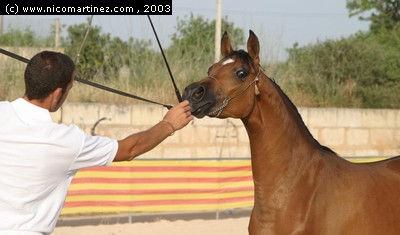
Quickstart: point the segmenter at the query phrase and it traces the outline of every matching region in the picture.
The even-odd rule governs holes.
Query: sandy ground
[[[241,218],[213,220],[197,220],[183,221],[185,220],[169,221],[163,220],[155,222],[126,224],[105,225],[91,226],[69,227],[57,227],[52,235],[244,235],[248,234],[247,230],[249,219],[248,217],[243,217]]]

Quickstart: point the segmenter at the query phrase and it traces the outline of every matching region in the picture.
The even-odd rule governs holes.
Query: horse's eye
[[[244,80],[248,74],[248,72],[246,70],[242,69],[240,71],[239,69],[236,73],[236,75],[239,79]]]

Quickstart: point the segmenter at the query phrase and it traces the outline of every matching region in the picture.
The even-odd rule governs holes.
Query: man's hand
[[[190,112],[191,108],[188,101],[186,100],[176,105],[167,112],[163,119],[163,121],[165,121],[171,124],[171,128],[173,128],[173,132],[180,129],[187,125],[192,119],[193,121],[193,117]]]

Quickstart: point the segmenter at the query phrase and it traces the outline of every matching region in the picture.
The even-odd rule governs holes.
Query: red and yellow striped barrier
[[[253,185],[250,160],[139,160],[130,162],[114,163],[108,167],[101,167],[91,168],[79,171],[73,180],[69,189],[65,205],[62,214],[101,213],[120,212],[156,212],[217,210],[252,207],[253,203]],[[384,158],[350,158],[349,160],[355,162],[367,162],[380,160]]]
[[[114,163],[108,167],[101,167],[91,168],[79,171],[71,183],[64,208],[62,214],[102,213],[107,212],[151,212],[184,211],[218,210],[236,208],[251,207],[253,203],[253,185],[250,160],[193,160],[138,160],[124,163]]]

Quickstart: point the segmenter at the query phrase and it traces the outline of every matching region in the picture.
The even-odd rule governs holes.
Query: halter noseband
[[[208,115],[212,115],[216,114],[216,116],[217,118],[228,105],[231,100],[237,97],[247,90],[251,85],[256,83],[259,79],[258,77],[261,71],[260,67],[259,66],[258,72],[253,81],[246,86],[245,88],[238,92],[235,91],[234,95],[233,93],[233,96],[225,98],[222,103],[222,105],[215,110],[209,113]],[[212,76],[208,76],[208,78],[210,78],[218,82],[218,80],[214,77]]]

